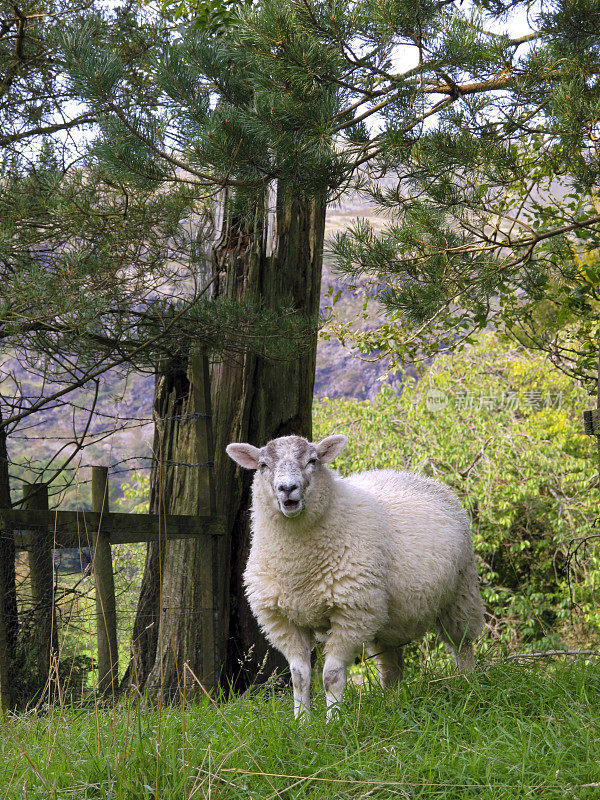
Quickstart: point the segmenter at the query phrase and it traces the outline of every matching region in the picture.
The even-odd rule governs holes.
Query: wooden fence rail
[[[0,522],[5,531],[13,531],[15,547],[29,551],[31,588],[36,617],[36,668],[39,679],[48,677],[52,654],[56,649],[56,624],[53,614],[53,578],[52,549],[92,547],[96,587],[97,648],[98,690],[108,698],[116,693],[118,674],[117,617],[111,544],[159,541],[182,538],[222,536],[225,532],[224,521],[216,516],[198,516],[113,513],[108,510],[108,467],[94,466],[92,470],[92,511],[70,511],[48,510],[48,488],[43,484],[25,486],[23,510],[0,508]],[[204,565],[203,583],[207,584],[202,604],[202,626],[207,644],[215,642],[217,635],[214,591],[213,561],[209,557]],[[200,676],[204,686],[213,688],[216,674],[207,668],[207,674]],[[6,708],[12,693],[9,686],[1,685],[2,701]],[[0,663],[4,655],[0,651]]]
[[[28,550],[39,529],[50,528],[53,548],[64,548],[94,547],[99,531],[108,538],[110,544],[140,543],[159,540],[193,538],[206,535],[219,536],[225,533],[224,521],[216,516],[159,515],[116,513],[101,513],[89,511],[58,511],[0,509],[0,519],[6,527],[15,529],[14,538],[16,548]]]

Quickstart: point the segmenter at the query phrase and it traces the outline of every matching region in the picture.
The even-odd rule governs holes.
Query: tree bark
[[[238,468],[225,453],[225,446],[232,441],[247,441],[259,447],[277,436],[296,434],[310,438],[312,434],[312,405],[317,342],[315,333],[313,338],[292,361],[269,361],[247,352],[237,363],[223,361],[215,366],[212,387],[215,440],[215,471],[219,513],[225,516],[229,535],[221,548],[220,565],[227,589],[220,600],[224,673],[228,684],[240,691],[269,677],[273,671],[286,667],[283,657],[268,645],[251,612],[244,593],[242,577],[249,551],[249,513],[252,473]],[[319,308],[326,198],[303,198],[280,185],[277,192],[275,249],[271,255],[266,255],[267,241],[260,241],[256,231],[251,241],[231,225],[214,255],[214,267],[218,274],[217,293],[239,299],[258,296],[272,309],[288,297],[301,313],[316,317]]]
[[[188,402],[189,392],[189,381],[187,375],[187,361],[164,362],[156,374],[153,407],[153,414],[156,421],[153,445],[154,456],[151,472],[149,511],[154,514],[169,513],[174,490],[175,471],[165,466],[165,462],[176,460],[178,434],[180,419]],[[148,544],[142,581],[132,636],[131,659],[123,681],[124,686],[130,683],[143,690],[155,660],[159,632],[161,583],[164,564],[164,542]]]
[[[210,682],[214,679],[216,664],[214,642],[208,648],[204,645],[212,633],[214,621],[213,609],[209,609],[214,593],[212,566],[214,558],[212,537],[202,537],[195,539],[179,539],[166,542],[160,589],[159,625],[155,660],[147,679],[146,689],[167,696],[203,694],[194,677],[206,684],[205,676],[210,675]],[[208,515],[214,512],[214,499],[211,494],[212,482],[210,475],[212,468],[206,454],[208,441],[199,449],[198,437],[202,429],[206,428],[207,398],[209,375],[204,373],[204,363],[201,354],[192,349],[188,361],[186,394],[182,399],[180,418],[165,421],[174,435],[173,448],[178,463],[167,468],[171,476],[169,503],[165,513]],[[207,574],[210,586],[205,585]]]
[[[225,518],[227,535],[220,538],[216,551],[218,599],[217,610],[221,634],[216,648],[223,686],[240,690],[265,678],[284,663],[278,654],[270,652],[244,597],[242,577],[249,549],[248,513],[252,475],[237,468],[224,451],[230,441],[248,441],[261,446],[274,437],[294,433],[310,437],[316,349],[316,330],[310,341],[304,343],[293,360],[268,361],[249,352],[214,362],[211,379],[217,512]],[[260,298],[269,308],[278,308],[282,302],[291,301],[300,313],[316,318],[319,306],[326,198],[305,198],[279,185],[276,207],[276,234],[274,251],[269,254],[265,211],[258,207],[251,219],[225,218],[222,234],[213,252],[213,287],[216,296],[239,300]],[[201,603],[202,564],[207,555],[201,539],[168,542],[162,559],[154,547],[149,548],[134,634],[135,672],[139,683],[154,691],[160,687],[175,692],[182,682],[183,666],[186,662],[197,675],[202,671],[202,638],[197,611]],[[162,494],[167,513],[197,513],[201,503],[197,470],[171,468],[164,473],[170,477]],[[162,433],[162,450],[173,460],[188,461],[191,444],[183,421],[176,420]],[[197,364],[191,360],[186,372],[187,392],[181,395],[181,410],[194,411],[194,386],[198,386]],[[142,618],[151,607],[152,630],[146,630]],[[154,641],[157,615],[159,619],[158,641]],[[157,384],[157,404],[160,400],[161,387]],[[153,649],[156,656],[148,674]],[[154,503],[159,494],[154,488]]]

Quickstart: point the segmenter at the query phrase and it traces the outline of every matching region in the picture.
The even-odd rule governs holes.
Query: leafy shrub
[[[400,396],[385,387],[373,402],[323,399],[314,404],[314,439],[336,431],[349,434],[350,443],[335,463],[341,474],[367,469],[388,468],[415,470],[433,476],[454,488],[471,515],[484,597],[488,612],[489,643],[512,648],[538,648],[598,642],[600,624],[600,548],[593,521],[598,517],[596,442],[583,434],[582,411],[592,404],[582,387],[537,355],[503,345],[494,335],[484,334],[477,343],[458,353],[437,356],[417,381],[407,380]]]

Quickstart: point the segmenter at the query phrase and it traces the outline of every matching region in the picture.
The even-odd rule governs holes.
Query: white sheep
[[[323,642],[325,659],[323,674],[328,718],[342,699],[347,666],[364,650],[376,658],[382,687],[392,685],[402,677],[402,647],[434,628],[453,651],[458,669],[465,670],[475,663],[472,644],[483,628],[483,615],[468,518],[455,495],[442,484],[421,475],[390,470],[361,472],[343,479],[324,465],[336,458],[348,441],[344,435],[332,435],[315,444],[295,435],[274,439],[261,449],[244,443],[230,443],[226,453],[243,467],[256,470],[252,492],[252,543],[244,578],[248,601],[266,637],[289,661],[292,678],[295,716],[310,713],[311,651],[317,641]]]

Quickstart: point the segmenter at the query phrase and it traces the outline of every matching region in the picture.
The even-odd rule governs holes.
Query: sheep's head
[[[263,485],[283,515],[290,518],[300,515],[304,509],[311,486],[323,465],[336,458],[348,441],[344,435],[332,435],[314,444],[300,436],[285,436],[270,441],[261,449],[246,443],[232,443],[227,446],[226,451],[231,458],[244,468],[258,470]]]

